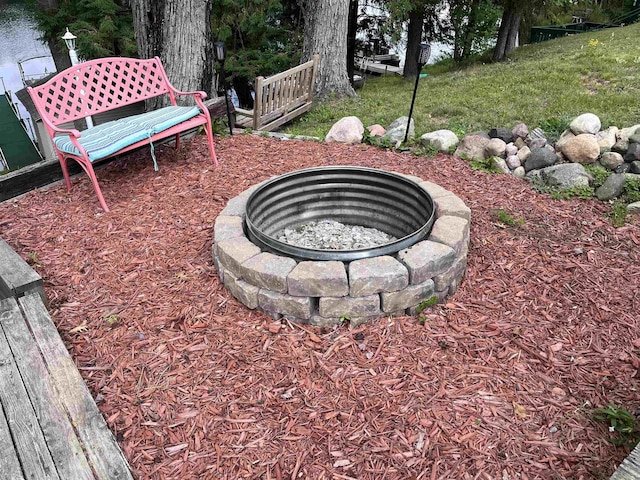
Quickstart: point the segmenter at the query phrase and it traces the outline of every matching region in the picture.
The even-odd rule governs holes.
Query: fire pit
[[[284,316],[292,320],[321,325],[333,324],[348,319],[355,324],[380,316],[413,314],[425,305],[440,301],[455,291],[465,272],[469,238],[470,211],[461,199],[439,186],[416,177],[360,167],[320,167],[292,172],[263,182],[232,199],[217,218],[214,227],[213,259],[220,277],[228,290],[248,308],[262,310],[277,319]],[[296,233],[327,221],[376,230],[384,239],[377,245],[362,247],[317,248],[293,244],[283,232]]]

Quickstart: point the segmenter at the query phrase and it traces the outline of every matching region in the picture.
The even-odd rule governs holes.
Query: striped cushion
[[[91,162],[107,157],[124,148],[169,128],[198,115],[200,111],[198,107],[169,106],[153,111],[112,121],[83,131],[78,141],[87,153]],[[70,154],[81,155],[71,141],[68,135],[62,135],[54,138],[55,144],[59,150]]]

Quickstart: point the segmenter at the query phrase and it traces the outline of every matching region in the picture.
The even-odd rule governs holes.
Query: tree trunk
[[[476,34],[475,29],[476,31],[478,20],[478,11],[480,0],[472,0],[469,12],[469,18],[468,22],[463,38],[463,42],[462,59],[467,58],[471,54],[473,43],[474,38]]]
[[[420,43],[422,39],[423,27],[425,11],[424,4],[416,7],[409,13],[409,19],[407,33],[407,47],[405,57],[403,75],[406,78],[414,77],[419,74],[417,60],[417,55]]]
[[[358,14],[359,0],[350,0],[349,9],[348,31],[347,44],[347,74],[351,85],[353,86],[355,70],[355,53],[356,37],[358,21]]]
[[[307,61],[311,59],[313,54],[318,53],[320,58],[316,76],[315,94],[320,98],[324,98],[331,94],[339,96],[356,96],[355,92],[349,82],[349,78],[347,74],[347,40],[349,5],[350,0],[302,0],[302,5],[304,20],[304,35],[302,61]]]
[[[509,8],[505,8],[503,14],[493,55],[492,60],[495,62],[501,61],[504,59],[508,35],[511,23],[511,18],[514,12]]]
[[[214,67],[213,48],[213,39],[211,25],[212,0],[131,0],[136,40],[140,57],[145,58],[160,57],[170,82],[178,90],[188,91],[201,90],[210,95],[212,91]],[[169,98],[160,97],[147,101],[147,109],[153,109],[169,104]]]
[[[507,56],[517,47],[518,37],[521,19],[521,14],[518,12],[514,12],[511,17],[509,24],[509,29],[505,49],[504,55]]]

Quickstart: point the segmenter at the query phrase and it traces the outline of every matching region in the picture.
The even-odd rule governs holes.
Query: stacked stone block
[[[283,317],[296,321],[318,325],[332,325],[348,318],[353,325],[383,316],[415,314],[418,305],[436,296],[439,302],[455,292],[465,273],[467,261],[471,212],[461,199],[439,185],[411,176],[411,180],[417,183],[432,196],[436,213],[436,219],[429,237],[392,256],[388,255],[346,262],[338,261],[299,261],[262,250],[246,237],[242,225],[246,201],[256,185],[231,200],[215,221],[214,228],[213,261],[221,280],[232,295],[250,309],[259,309],[276,319]]]

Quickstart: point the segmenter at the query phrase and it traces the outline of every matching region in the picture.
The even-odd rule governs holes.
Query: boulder
[[[492,128],[489,132],[489,138],[498,138],[502,140],[506,143],[510,143],[510,142],[514,141],[514,136],[513,132],[509,129],[505,128]]]
[[[600,200],[610,200],[619,196],[623,189],[626,179],[625,175],[621,173],[614,173],[607,178],[601,187],[598,188],[595,193],[596,197]]]
[[[540,170],[541,177],[547,185],[553,186],[562,189],[567,189],[580,186],[588,186],[590,177],[582,165],[577,163],[566,163],[545,168]]]
[[[421,144],[425,146],[434,146],[441,152],[448,152],[452,149],[457,147],[459,143],[459,139],[454,132],[445,129],[423,134],[420,140]]]
[[[531,153],[530,147],[529,147],[525,145],[521,148],[519,150],[517,154],[518,158],[519,158],[521,163],[524,163],[529,157]]]
[[[639,174],[640,174],[640,161],[634,161],[629,164],[630,166],[630,170],[629,168],[630,173]]]
[[[364,127],[361,121],[356,116],[350,116],[348,117],[344,117],[334,124],[326,135],[325,140],[327,142],[332,142],[348,144],[356,144],[362,141],[364,131]]]
[[[561,150],[563,145],[570,139],[575,137],[576,135],[570,130],[565,130],[560,136],[558,140],[556,141],[555,146],[558,150]]]
[[[525,168],[521,166],[513,170],[512,174],[517,178],[524,179],[526,174],[525,169]]]
[[[640,201],[638,202],[634,202],[627,205],[627,212],[632,213],[640,213]]]
[[[601,152],[605,152],[610,151],[615,144],[617,140],[618,128],[614,126],[602,131],[601,131],[596,134],[596,138],[598,142]]]
[[[529,146],[530,149],[538,148],[542,148],[547,144],[547,140],[543,138],[535,138],[530,141]]]
[[[519,123],[513,127],[512,132],[514,138],[519,138],[526,139],[529,133],[529,131],[527,125],[523,123]]]
[[[635,161],[640,160],[640,143],[633,143],[631,144],[630,144],[626,153],[623,158],[625,162],[630,163]]]
[[[410,117],[404,116],[393,121],[389,126],[386,133],[385,132],[384,137],[389,139],[392,144],[396,144],[403,141],[405,137],[407,124]],[[414,120],[412,117],[409,124],[409,129],[408,138],[415,138],[415,131]]]
[[[612,148],[612,150],[622,154],[625,154],[629,147],[629,138],[635,134],[640,132],[637,131],[640,130],[640,123],[631,127],[623,128],[618,132],[617,137],[617,141]]]
[[[371,136],[382,136],[386,133],[386,129],[381,125],[379,124],[373,124],[375,125],[368,126],[367,129],[370,133]]]
[[[552,165],[556,162],[557,158],[556,153],[546,148],[537,148],[535,149],[531,149],[531,153],[524,166],[526,172],[533,170],[548,167]]]
[[[523,139],[518,137],[519,138],[515,138],[513,142],[515,146],[519,149],[523,148],[526,144],[526,143]]]
[[[571,122],[569,127],[572,132],[577,135],[584,134],[595,134],[599,132],[601,127],[601,122],[598,116],[592,113],[586,113],[577,117]]]
[[[640,143],[640,133],[637,133],[629,137],[629,144],[635,144]]]
[[[518,151],[518,148],[512,143],[510,143],[506,145],[505,154],[507,157],[511,155],[516,155]]]
[[[503,173],[508,174],[512,173],[508,166],[504,159],[501,158],[496,156],[492,156],[492,162],[494,167],[502,172]]]
[[[571,138],[567,139],[562,145],[560,149],[567,159],[572,162],[576,162],[586,164],[592,164],[597,160],[600,154],[600,149],[596,137],[592,134],[583,133]]]
[[[456,156],[470,160],[477,159],[485,159],[485,149],[490,140],[480,135],[466,135],[460,142],[454,154]]]
[[[623,163],[614,169],[614,172],[617,173],[622,173],[622,174],[626,173],[630,171],[630,163]]]
[[[494,156],[501,157],[501,158],[505,156],[506,146],[505,142],[499,138],[490,139],[485,148],[485,153],[487,157]]]
[[[605,168],[610,170],[614,170],[620,165],[625,162],[622,155],[616,152],[606,152],[601,155],[599,162]]]
[[[520,167],[522,162],[518,156],[519,155],[511,155],[507,157],[506,162],[507,166],[511,169],[514,170],[519,167]]]

